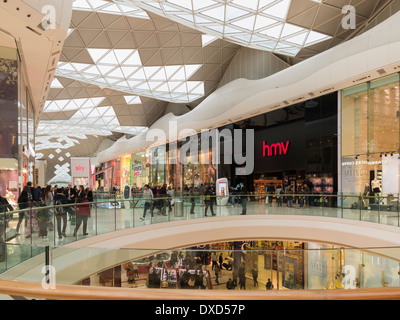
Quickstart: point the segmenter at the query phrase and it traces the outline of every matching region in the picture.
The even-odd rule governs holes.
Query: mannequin
[[[382,191],[381,190],[381,182],[377,177],[377,171],[375,168],[374,176],[374,180],[371,181],[372,194],[376,197],[380,197],[379,196]],[[377,204],[379,203],[379,199],[375,199],[375,201],[373,201]]]
[[[371,181],[371,186],[374,193],[380,193],[381,191],[381,182],[375,178],[375,179]]]

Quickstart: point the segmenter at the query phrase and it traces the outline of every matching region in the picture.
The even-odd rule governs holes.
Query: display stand
[[[216,185],[216,197],[217,195],[216,201],[218,206],[225,206],[228,204],[229,198],[229,188],[228,179],[226,178],[221,178],[217,180]]]

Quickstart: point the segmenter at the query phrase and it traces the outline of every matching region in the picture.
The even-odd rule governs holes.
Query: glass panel
[[[369,153],[391,153],[396,152],[399,148],[399,120],[398,116],[399,106],[399,78],[398,73],[389,77],[383,78],[371,83],[371,87],[369,91],[368,124]]]
[[[353,158],[357,155],[367,153],[367,123],[368,101],[368,96],[367,85],[365,84],[360,86],[354,87],[343,91],[342,102],[342,156],[346,158],[347,157]]]

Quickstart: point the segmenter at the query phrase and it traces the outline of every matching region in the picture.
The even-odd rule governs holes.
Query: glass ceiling
[[[287,23],[286,19],[292,0],[157,0],[124,0],[125,4],[129,2],[143,9],[168,18],[174,21],[196,29],[210,35],[236,43],[243,46],[295,57],[302,48],[327,40],[332,38],[327,35]]]
[[[134,17],[138,18],[149,19],[149,17],[146,12],[136,6],[132,2],[121,0],[115,1],[115,3],[107,1],[99,0],[73,0],[73,10],[89,11],[93,11],[101,13],[113,14],[124,15],[130,17]]]
[[[95,64],[88,64],[68,62],[59,62],[55,75],[60,76],[91,84],[96,85],[102,88],[108,88],[131,94],[145,96],[159,100],[180,103],[186,103],[194,101],[204,96],[204,81],[187,81],[195,72],[200,69],[201,65],[197,64],[193,65],[178,65],[143,67],[138,50],[124,49],[109,49],[87,48],[88,51]]]

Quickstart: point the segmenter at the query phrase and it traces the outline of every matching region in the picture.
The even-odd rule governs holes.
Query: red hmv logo
[[[288,141],[284,144],[283,142],[279,143],[271,144],[272,145],[267,145],[266,141],[263,141],[263,157],[268,157],[280,155],[285,155],[287,154],[290,142]]]

